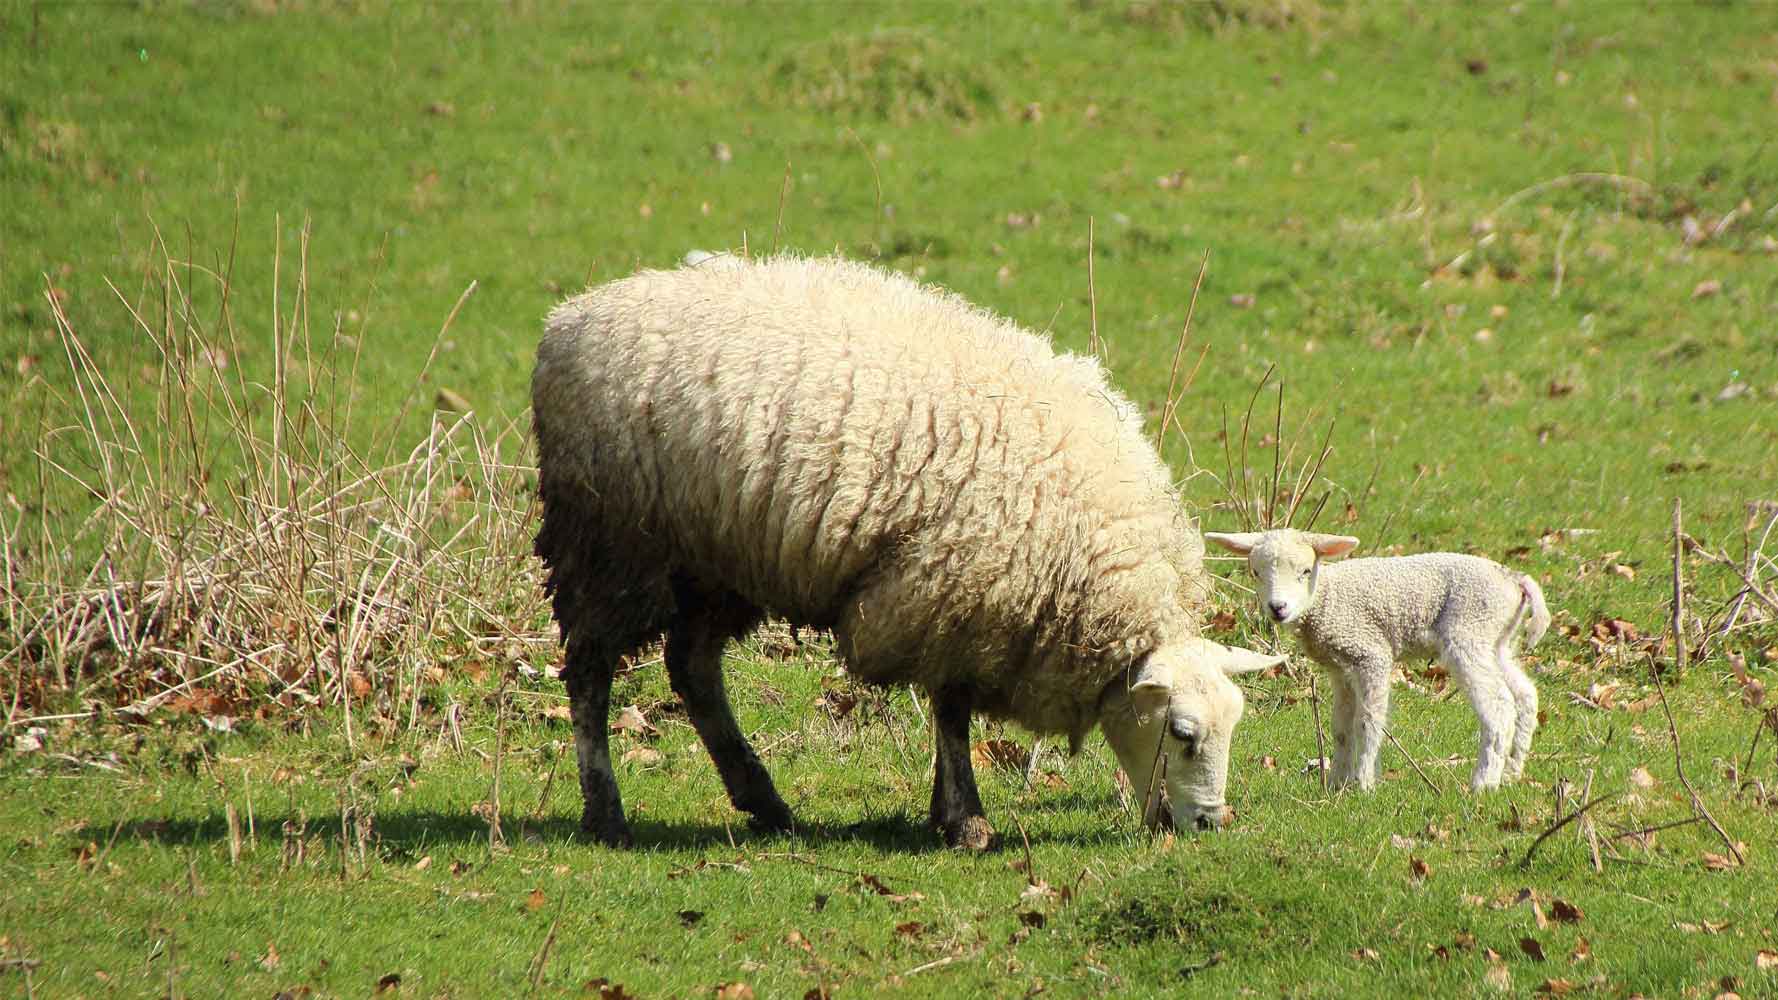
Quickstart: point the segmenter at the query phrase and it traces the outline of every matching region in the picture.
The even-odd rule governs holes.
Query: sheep
[[[1538,690],[1516,661],[1513,642],[1524,627],[1524,650],[1536,646],[1551,619],[1537,581],[1482,557],[1454,553],[1432,553],[1390,558],[1366,558],[1323,564],[1350,552],[1360,541],[1353,537],[1277,529],[1254,533],[1205,533],[1205,539],[1245,557],[1258,583],[1258,600],[1267,617],[1295,629],[1309,655],[1334,674],[1334,779],[1339,785],[1373,789],[1389,704],[1389,685],[1396,661],[1406,655],[1438,655],[1468,696],[1480,722],[1479,752],[1470,783],[1473,790],[1491,789],[1522,774],[1538,720]]]
[[[1222,825],[1229,742],[1245,702],[1229,676],[1283,661],[1199,637],[1208,585],[1201,540],[1130,402],[1108,385],[1096,360],[1053,352],[1046,340],[948,293],[881,269],[838,258],[704,256],[673,270],[644,270],[564,301],[549,314],[532,381],[542,523],[535,542],[566,648],[564,666],[584,801],[582,829],[608,845],[632,842],[606,745],[609,690],[618,660],[663,637],[665,668],[734,805],[765,830],[790,830],[794,819],[732,715],[720,673],[723,645],[771,616],[831,632],[846,669],[872,685],[914,685],[931,695],[937,748],[929,818],[950,845],[984,850],[993,838],[974,784],[967,730],[972,713],[1013,720],[1037,733],[1068,733],[1074,751],[1097,722],[1137,789],[1165,788],[1174,824],[1204,828]]]

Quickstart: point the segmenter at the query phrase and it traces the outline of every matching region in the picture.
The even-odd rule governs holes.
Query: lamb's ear
[[[1205,532],[1203,536],[1205,540],[1211,542],[1239,555],[1247,555],[1258,543],[1263,535],[1253,532],[1231,533]]]
[[[1359,545],[1361,539],[1351,536],[1347,536],[1312,533],[1303,536],[1314,551],[1323,558],[1337,558],[1350,552]]]
[[[1229,676],[1264,670],[1285,663],[1287,656],[1264,654],[1240,647],[1225,646],[1212,640],[1200,638],[1190,641],[1196,652],[1199,662],[1212,667]]]

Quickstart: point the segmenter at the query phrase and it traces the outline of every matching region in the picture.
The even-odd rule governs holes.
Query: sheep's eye
[[[1198,751],[1199,738],[1196,725],[1192,721],[1175,719],[1170,724],[1171,735],[1183,744],[1183,756],[1187,759],[1195,757]]]
[[[1306,569],[1300,572],[1300,578],[1306,579],[1310,577],[1312,572],[1310,569]]]

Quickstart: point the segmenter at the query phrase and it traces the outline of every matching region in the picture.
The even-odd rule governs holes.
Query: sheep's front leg
[[[974,778],[969,741],[969,725],[972,705],[968,691],[960,688],[947,688],[932,694],[934,726],[936,735],[935,775],[929,816],[931,823],[942,832],[948,846],[984,850],[993,845],[994,833],[985,817]]]
[[[689,718],[711,757],[734,807],[752,815],[751,824],[761,829],[787,831],[793,827],[793,816],[778,794],[769,774],[735,720],[723,683],[721,655],[730,633],[711,618],[682,618],[666,635],[664,659],[671,686],[685,705]]]
[[[1508,749],[1514,739],[1517,712],[1513,697],[1503,677],[1493,651],[1485,647],[1449,646],[1444,651],[1447,664],[1465,690],[1479,723],[1479,741],[1477,762],[1471,778],[1471,789],[1477,791],[1498,787],[1505,769]]]
[[[1333,697],[1330,715],[1333,747],[1331,765],[1331,777],[1334,787],[1344,787],[1357,783],[1354,761],[1355,726],[1358,715],[1358,700],[1346,672],[1330,669],[1328,676]]]
[[[1388,657],[1376,657],[1361,661],[1345,671],[1354,698],[1353,721],[1349,731],[1352,735],[1349,780],[1365,791],[1374,788],[1378,778],[1378,760],[1388,718],[1390,699],[1390,683],[1393,663]]]
[[[618,658],[596,641],[573,630],[569,637],[565,662],[561,674],[569,695],[583,805],[581,828],[585,833],[610,846],[627,846],[632,842],[609,754],[608,723],[610,689]]]

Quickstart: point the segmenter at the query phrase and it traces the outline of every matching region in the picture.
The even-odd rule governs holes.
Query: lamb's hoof
[[[952,824],[945,825],[943,829],[945,841],[948,847],[976,851],[988,851],[996,845],[997,838],[992,828],[985,818],[980,816],[970,816]]]

